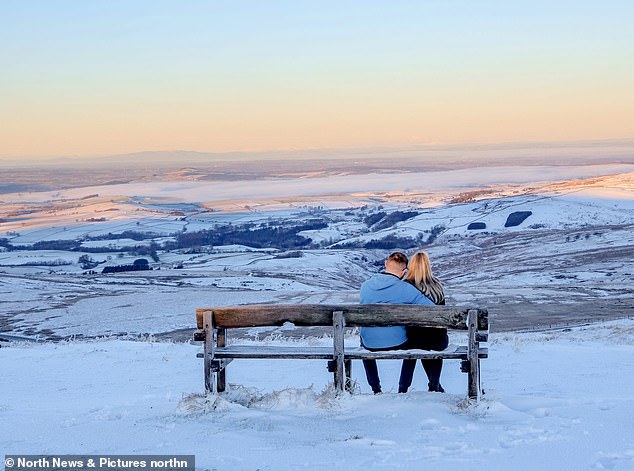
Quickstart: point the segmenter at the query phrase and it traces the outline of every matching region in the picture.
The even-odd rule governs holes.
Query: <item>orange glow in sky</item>
[[[183,149],[210,152],[303,148],[547,141],[634,138],[634,2],[615,1],[607,8],[599,2],[481,1],[307,2],[82,2],[37,0],[4,4],[0,24],[0,158],[112,154],[151,150]]]

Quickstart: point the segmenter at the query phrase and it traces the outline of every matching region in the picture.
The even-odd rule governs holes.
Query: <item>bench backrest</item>
[[[238,328],[268,326],[280,326],[288,322],[298,326],[333,326],[333,312],[343,312],[345,325],[352,327],[402,325],[433,327],[442,327],[459,330],[468,330],[467,317],[469,310],[476,310],[478,314],[477,331],[488,331],[488,313],[486,309],[470,307],[428,306],[405,304],[325,305],[321,304],[256,304],[225,307],[197,308],[196,313],[197,325],[199,329],[203,329],[203,313],[210,310],[213,314],[213,323],[215,328]]]

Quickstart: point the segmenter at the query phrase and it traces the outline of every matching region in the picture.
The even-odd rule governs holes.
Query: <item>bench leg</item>
[[[213,392],[214,382],[211,365],[212,360],[211,356],[213,351],[213,343],[212,312],[206,310],[203,314],[203,320],[204,342],[203,346],[204,352],[204,378],[205,392],[207,393]]]
[[[470,361],[470,367],[468,375],[469,388],[468,394],[471,399],[479,400],[480,396],[480,363],[477,359],[474,361]]]
[[[225,347],[226,343],[226,329],[214,329],[213,324],[213,311],[205,311],[203,314],[204,348],[204,374],[205,390],[206,394],[211,393],[223,392],[225,389],[226,376],[224,367],[220,371],[216,371],[212,368],[212,364],[214,357],[215,346]]]
[[[467,359],[469,363],[468,380],[468,394],[471,399],[479,400],[480,396],[480,363],[478,353],[479,355],[479,343],[476,338],[477,328],[477,311],[473,310],[469,310],[467,319],[469,334],[469,342],[468,346]]]
[[[217,392],[224,392],[226,388],[226,377],[225,370],[223,367],[223,369],[219,371],[216,375],[217,388]]]
[[[352,392],[352,361],[350,360],[346,360],[344,361],[345,369],[345,390],[349,392]]]
[[[220,369],[216,375],[216,388],[217,392],[224,392],[226,388],[226,364],[225,367]],[[216,345],[219,347],[226,347],[226,329],[217,329],[217,338]]]
[[[207,394],[211,392],[213,392],[213,383],[214,379],[209,366],[205,363],[204,369],[204,373],[205,393]]]
[[[337,394],[343,392],[345,388],[344,345],[344,318],[343,311],[335,311],[333,314],[333,324],[334,332],[333,336],[334,350],[334,356],[333,360],[335,361],[334,382],[335,389]]]
[[[208,393],[212,390],[211,384],[211,361],[209,357],[209,353],[207,349],[206,341],[205,339],[204,352],[204,360],[203,364],[204,378],[204,382],[205,392]]]

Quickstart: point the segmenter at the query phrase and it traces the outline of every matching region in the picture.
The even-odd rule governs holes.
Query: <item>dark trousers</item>
[[[448,339],[447,330],[443,328],[407,327],[407,333],[408,337],[407,346],[408,349],[420,349],[438,351],[446,349],[448,345]],[[428,378],[428,389],[431,391],[442,391],[440,383],[440,379],[443,363],[442,359],[426,359],[421,362]],[[416,360],[403,360],[399,382],[399,393],[405,393],[411,385],[416,364]]]
[[[375,360],[372,359],[368,360],[362,360],[365,371],[367,380],[373,392],[376,394],[381,392],[381,387],[377,364]],[[384,348],[369,348],[361,344],[361,346],[371,351],[379,351],[400,350],[407,349],[408,342],[405,342],[404,344],[396,346]],[[411,377],[410,382],[411,384]]]
[[[373,392],[377,394],[381,392],[381,387],[376,360],[362,360],[366,375],[367,380]]]

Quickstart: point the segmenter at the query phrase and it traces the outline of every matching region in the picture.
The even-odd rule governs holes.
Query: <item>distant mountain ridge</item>
[[[452,165],[471,163],[475,164],[554,164],[553,159],[565,159],[560,164],[625,163],[634,163],[634,138],[559,142],[515,142],[492,144],[448,145],[422,145],[362,148],[317,148],[259,151],[211,152],[187,150],[142,151],[129,153],[97,156],[73,156],[42,158],[0,158],[0,167],[31,167],[56,165],[101,167],[113,165],[140,166],[145,165],[173,167],[228,162],[315,160],[331,162],[339,160],[354,161],[383,160],[425,163],[441,163]]]

